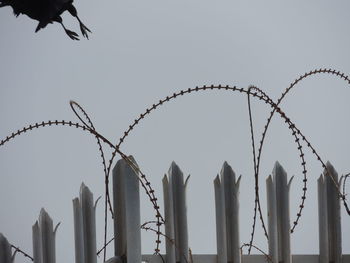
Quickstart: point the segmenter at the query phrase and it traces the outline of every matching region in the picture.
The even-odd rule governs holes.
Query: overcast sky
[[[253,84],[264,90],[275,100],[298,75],[316,68],[333,68],[350,75],[349,1],[295,1],[283,4],[279,1],[218,1],[196,0],[158,1],[80,1],[74,2],[82,21],[91,29],[90,40],[81,39],[78,43],[69,39],[59,24],[52,24],[35,34],[36,22],[25,16],[14,17],[9,7],[0,9],[0,80],[0,139],[25,125],[48,119],[76,120],[68,104],[71,99],[78,101],[90,114],[99,132],[115,143],[133,120],[149,106],[176,91],[206,84],[236,85],[245,88]],[[191,175],[188,191],[189,245],[194,253],[216,253],[215,218],[213,181],[225,160],[232,166],[237,174],[242,174],[241,189],[240,234],[242,243],[249,242],[252,222],[254,194],[253,170],[246,96],[226,91],[211,91],[185,96],[165,105],[142,122],[130,135],[121,148],[125,153],[133,155],[141,168],[148,176],[158,195],[162,201],[161,179],[174,159],[185,173]],[[14,244],[32,255],[31,228],[44,206],[55,222],[62,222],[57,234],[57,262],[74,262],[74,252],[72,199],[77,196],[82,180],[93,191],[96,197],[104,194],[104,182],[102,166],[93,136],[76,129],[55,127],[37,130],[22,136],[0,148],[0,231]],[[280,106],[306,135],[324,160],[330,160],[341,175],[349,172],[350,127],[348,123],[350,90],[346,82],[330,75],[317,75],[302,81]],[[291,192],[291,222],[295,219],[302,192],[302,175],[297,151],[290,133],[283,121],[276,117],[269,130],[261,166],[261,195],[263,208],[266,202],[265,179],[271,172],[275,161],[279,160],[290,176],[295,175]],[[292,254],[318,254],[318,229],[316,180],[323,170],[312,154],[306,150],[309,183],[306,204],[300,223],[292,237]],[[270,109],[259,101],[253,100],[253,117],[258,141]],[[343,252],[350,254],[350,220],[342,207]],[[145,194],[141,191],[142,209],[142,221],[152,220],[154,213]],[[103,202],[97,208],[98,248],[103,244]],[[152,253],[155,245],[153,233],[142,232],[144,253]],[[79,28],[76,20],[66,13],[63,17],[66,27],[77,32]],[[266,250],[266,242],[259,222],[255,244]],[[18,262],[27,262],[18,256]],[[111,245],[108,254],[114,253]],[[114,232],[110,227],[108,237]]]

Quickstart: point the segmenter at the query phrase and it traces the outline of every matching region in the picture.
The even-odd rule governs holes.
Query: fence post
[[[225,205],[225,201],[224,188],[221,183],[219,175],[217,175],[214,181],[215,202],[216,214],[216,227],[217,249],[217,262],[220,263],[227,263],[227,249],[226,230],[226,226]]]
[[[174,260],[177,262],[186,263],[189,261],[188,238],[187,212],[186,201],[186,187],[188,182],[189,176],[187,178],[184,183],[184,178],[182,172],[175,162],[172,162],[168,172],[168,178],[163,178],[163,184],[165,196],[165,205],[170,204],[166,211],[166,235],[172,235],[172,231],[174,232],[175,244],[170,244],[170,240],[167,241],[167,248],[169,248],[169,256],[170,262],[174,262]],[[172,253],[174,253],[175,248],[175,259]],[[167,258],[168,256],[168,249],[167,251]]]
[[[14,262],[15,252],[12,256],[11,253],[11,246],[8,241],[2,233],[0,233],[0,262],[3,263],[10,263]]]
[[[55,235],[58,227],[60,223],[59,222],[53,230],[53,222],[51,218],[47,212],[42,208],[40,212],[39,219],[35,223],[32,228],[33,236],[33,253],[34,263],[55,263],[56,259],[55,254]]]
[[[166,245],[166,262],[169,263],[176,263],[175,237],[174,214],[174,208],[173,193],[172,188],[169,184],[169,181],[167,175],[164,175],[162,182],[163,184],[164,206],[165,225]]]
[[[276,162],[272,173],[274,177],[269,176],[266,181],[267,187],[268,212],[269,234],[269,253],[274,262],[292,263],[290,240],[290,220],[289,197],[290,188],[293,177],[287,183],[287,174],[281,165],[277,162]]]
[[[340,198],[338,191],[340,184],[338,180],[338,173],[331,164],[327,162],[323,175],[320,176],[318,180],[318,194],[319,216],[319,239],[320,259],[320,263],[329,263],[327,262],[341,263],[342,261],[341,227]]]
[[[114,228],[115,256],[120,260],[135,263],[141,262],[142,257],[141,253],[140,210],[139,181],[138,174],[130,164],[122,158],[117,163],[113,170],[113,183],[114,219]],[[133,163],[133,166],[137,167],[137,163],[132,156],[128,156],[129,161]]]
[[[95,211],[98,199],[94,205],[93,199],[93,195],[89,188],[82,183],[80,189],[80,198],[73,199],[74,225],[75,247],[75,255],[76,263],[97,263],[96,234],[96,228]]]
[[[270,174],[266,180],[267,201],[268,221],[268,234],[269,240],[268,238],[269,255],[272,260],[274,263],[278,263],[278,241],[277,220],[276,195],[276,190],[274,182],[272,177]]]
[[[225,161],[220,172],[221,180],[218,175],[214,181],[216,212],[217,244],[218,262],[227,262],[240,263],[241,261],[239,230],[239,188],[241,176],[236,181],[236,176],[230,165]]]

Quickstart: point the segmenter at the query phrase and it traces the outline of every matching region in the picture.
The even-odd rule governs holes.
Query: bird
[[[79,17],[76,9],[73,4],[73,0],[0,0],[0,7],[11,6],[14,14],[17,18],[21,14],[26,15],[32,19],[36,20],[39,22],[36,28],[35,32],[37,32],[41,29],[45,28],[49,23],[57,22],[61,25],[70,39],[75,40],[79,40],[79,35],[75,32],[67,29],[64,24],[61,16],[63,12],[67,11],[74,17],[78,20],[80,27],[81,32],[84,37],[88,39],[88,32],[91,33],[90,29],[85,26],[82,22]]]

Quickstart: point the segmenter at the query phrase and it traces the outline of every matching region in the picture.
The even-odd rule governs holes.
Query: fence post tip
[[[168,184],[168,178],[166,174],[165,173],[162,180],[163,184]]]
[[[82,182],[80,187],[80,191],[82,191],[82,188],[83,190],[86,186],[84,182]]]
[[[41,208],[39,216],[39,221],[41,222],[43,220],[47,219],[51,221],[52,220],[48,213],[47,212],[44,208]]]
[[[266,183],[272,183],[273,182],[273,178],[271,174],[266,178]]]
[[[169,174],[176,173],[182,173],[181,169],[179,167],[176,163],[177,162],[173,161],[172,162],[169,169]]]
[[[242,176],[243,175],[240,175],[237,180],[236,183],[236,184],[237,189],[240,185],[241,180]]]
[[[60,226],[61,222],[58,222],[54,229],[53,233],[55,237],[58,227]]]
[[[102,197],[103,196],[99,196],[95,202],[94,207],[95,211],[98,203],[98,202]]]
[[[0,234],[0,242],[2,242],[6,240],[5,236],[1,233]]]
[[[220,181],[220,177],[217,173],[217,175],[213,181],[214,183],[214,185],[216,185],[220,186],[221,180]]]
[[[326,176],[327,176],[327,172],[331,173],[328,175],[335,180],[335,182],[339,184],[338,175],[338,173],[332,164],[328,161],[327,161],[326,165],[326,169],[325,169],[323,174]]]
[[[280,161],[276,161],[274,167],[274,172],[277,173],[281,173],[286,174],[286,172],[283,167],[279,162]]]
[[[231,166],[225,161],[222,166],[221,173],[220,171],[221,175],[226,176],[233,176],[234,182],[236,182],[236,178],[235,173]]]
[[[185,189],[187,186],[188,182],[190,178],[190,174],[189,174],[186,179],[184,185]]]
[[[287,186],[288,190],[290,190],[291,184],[293,180],[294,176],[294,174],[290,179]]]

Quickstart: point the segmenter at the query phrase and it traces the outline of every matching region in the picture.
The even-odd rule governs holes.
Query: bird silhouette
[[[82,22],[78,16],[76,8],[73,5],[73,0],[0,0],[0,7],[11,6],[16,17],[20,15],[20,14],[24,14],[33,19],[38,21],[39,23],[36,28],[35,32],[37,32],[41,29],[46,27],[50,23],[56,22],[61,24],[67,35],[73,40],[79,40],[79,36],[76,32],[69,30],[64,26],[63,21],[61,16],[63,12],[67,11],[74,17],[78,20],[82,34],[82,35],[88,39],[88,32],[92,33]]]

